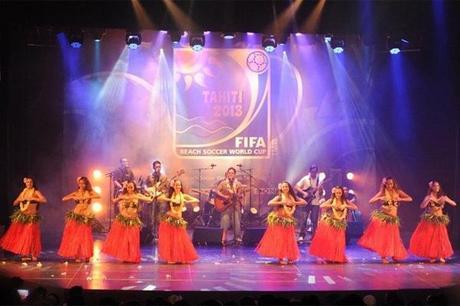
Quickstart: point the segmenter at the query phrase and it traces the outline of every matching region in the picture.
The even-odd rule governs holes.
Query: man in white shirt
[[[304,199],[308,203],[304,208],[299,210],[301,216],[299,220],[300,226],[299,238],[298,241],[303,243],[307,232],[307,220],[309,217],[311,224],[311,237],[313,237],[317,227],[319,212],[319,205],[324,201],[325,192],[322,186],[324,179],[320,178],[317,165],[311,165],[308,174],[301,178],[294,187],[298,193],[298,195]]]

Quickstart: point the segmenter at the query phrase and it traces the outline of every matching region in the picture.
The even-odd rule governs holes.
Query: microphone
[[[210,167],[213,168],[217,166],[216,164],[210,164]]]
[[[242,167],[244,166],[241,164],[236,164],[236,166],[241,168]]]

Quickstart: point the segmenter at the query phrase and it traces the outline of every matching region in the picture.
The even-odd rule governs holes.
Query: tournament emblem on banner
[[[269,58],[265,52],[257,49],[205,49],[198,53],[186,48],[174,50],[174,71],[175,81],[174,104],[174,150],[177,155],[184,158],[223,157],[270,158],[270,65]]]

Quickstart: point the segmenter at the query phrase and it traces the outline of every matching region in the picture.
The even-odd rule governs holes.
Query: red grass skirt
[[[295,226],[285,226],[278,224],[274,224],[268,226],[261,240],[256,248],[256,252],[261,255],[267,257],[272,257],[280,259],[286,258],[291,261],[297,260],[300,256],[300,252],[296,241],[295,232]]]
[[[169,262],[173,262],[188,263],[197,259],[198,259],[197,253],[186,231],[186,228],[182,226],[175,226],[165,221],[161,221],[159,227],[159,237],[158,244],[159,258],[165,261]]]
[[[363,236],[359,239],[358,244],[363,247],[376,252],[382,257],[392,257],[395,259],[403,259],[408,256],[407,252],[402,242],[399,227],[397,224],[388,223],[384,222],[377,218],[373,217],[363,234]]]
[[[110,231],[103,246],[102,251],[123,261],[136,263],[140,262],[141,253],[140,250],[140,226],[128,226],[124,225],[117,220],[112,223]]]
[[[453,250],[449,239],[446,225],[442,224],[437,224],[423,220],[421,220],[411,237],[409,251],[420,257],[431,258],[446,258],[453,255]]]
[[[345,229],[339,229],[332,226],[323,221],[322,220],[319,224],[311,243],[309,250],[309,254],[320,257],[330,261],[342,263],[348,262],[345,254],[345,248],[346,244],[345,235]]]
[[[34,257],[38,257],[41,251],[41,239],[40,228],[39,223],[28,223],[12,222],[5,235],[1,238],[0,243],[1,248],[2,248],[16,254],[24,255],[25,256],[30,255]]]
[[[92,229],[90,224],[85,224],[79,223],[71,219],[66,221],[62,239],[58,252],[58,255],[65,257],[70,257],[78,259],[88,259],[93,256],[93,244]]]

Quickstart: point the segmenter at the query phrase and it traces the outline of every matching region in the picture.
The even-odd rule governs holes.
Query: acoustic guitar
[[[241,201],[241,200],[244,196],[244,191],[245,193],[248,189],[249,190],[246,186],[241,186],[243,187],[239,188],[238,192],[232,194],[232,196],[228,199],[224,198],[217,193],[218,192],[215,193],[214,204],[216,210],[221,213],[228,209],[228,208],[232,206],[236,206],[237,203]]]

